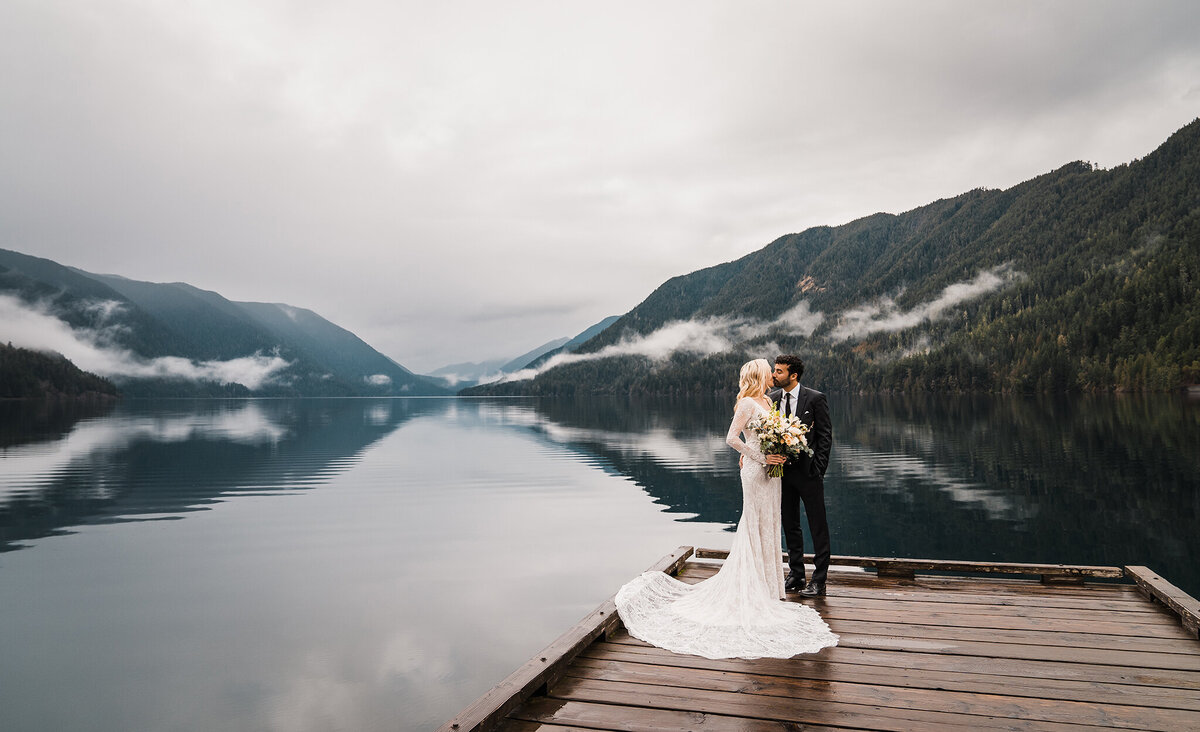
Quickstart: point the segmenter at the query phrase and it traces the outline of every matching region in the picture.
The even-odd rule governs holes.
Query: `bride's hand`
[[[783,465],[787,460],[786,456],[777,454],[771,454],[766,456],[766,465]]]

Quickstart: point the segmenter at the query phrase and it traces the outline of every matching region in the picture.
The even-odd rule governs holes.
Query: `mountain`
[[[1147,157],[1106,170],[1078,161],[1005,190],[977,189],[897,215],[879,213],[836,227],[823,226],[784,236],[740,259],[672,278],[560,364],[529,380],[479,386],[470,393],[518,394],[629,393],[726,393],[736,390],[736,371],[746,359],[795,351],[807,360],[806,382],[819,389],[847,391],[1050,391],[1173,390],[1200,380],[1200,119],[1183,127]]]
[[[89,273],[48,260],[0,249],[0,308],[7,317],[0,327],[0,340],[14,340],[19,345],[55,344],[54,349],[111,379],[128,396],[352,396],[427,395],[451,393],[441,385],[417,375],[383,355],[350,332],[307,310],[290,305],[231,301],[216,293],[181,283],[147,283],[118,276]]]
[[[563,353],[570,353],[579,349],[582,345],[590,340],[619,320],[620,316],[610,316],[591,326],[572,338],[560,347],[545,352],[526,364],[525,368],[537,368],[541,366],[554,356]]]
[[[562,351],[571,352],[577,350],[580,346],[598,335],[619,320],[620,316],[613,315],[605,318],[601,321],[591,326],[575,336],[562,347]]]
[[[500,371],[507,373],[512,373],[524,369],[533,361],[537,359],[547,352],[553,351],[558,349],[572,339],[564,337],[547,342],[536,348],[512,359],[501,367]]]
[[[313,311],[284,304],[238,302],[238,306],[279,341],[289,343],[290,347],[308,359],[323,366],[331,374],[356,386],[360,383],[371,386],[369,391],[382,390],[392,395],[429,395],[444,393],[440,388],[377,351],[353,333],[326,320]]]
[[[499,373],[502,366],[510,360],[506,358],[479,362],[464,362],[446,365],[425,375],[428,377],[439,380],[449,388],[463,388],[472,386],[487,378]]]

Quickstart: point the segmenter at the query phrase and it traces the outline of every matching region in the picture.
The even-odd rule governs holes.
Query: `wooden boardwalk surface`
[[[790,659],[712,660],[662,651],[629,636],[620,625],[610,601],[442,728],[446,732],[493,729],[515,732],[581,730],[936,730],[940,729],[1069,730],[1103,729],[1200,730],[1200,645],[1195,632],[1198,603],[1144,568],[1043,568],[1048,576],[1078,580],[1068,584],[1027,579],[915,575],[902,559],[836,558],[826,598],[804,601],[818,609],[840,639],[839,646]],[[683,547],[654,566],[694,583],[717,572],[720,553]],[[1077,581],[1082,577],[1107,575],[1133,578],[1137,584]],[[1031,565],[995,565],[1000,573]],[[883,575],[846,565],[878,566]]]

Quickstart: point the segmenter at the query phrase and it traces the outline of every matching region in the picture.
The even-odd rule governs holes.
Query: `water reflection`
[[[52,441],[60,439],[71,432],[80,421],[104,416],[112,411],[116,404],[112,401],[38,400],[0,400],[0,450],[26,444]]]
[[[680,543],[725,547],[742,508],[735,453],[723,443],[731,409],[727,400],[352,399],[134,402],[111,406],[0,404],[0,549],[29,548],[0,555],[0,706],[5,729],[312,729],[415,730],[435,727],[550,641],[635,573]],[[1027,561],[1147,564],[1198,596],[1200,575],[1192,558],[1200,528],[1200,404],[1172,398],[1034,399],[983,397],[835,397],[831,397],[835,442],[827,489],[835,553]]]
[[[439,407],[435,400],[270,400],[266,401],[127,402],[114,409],[60,408],[41,404],[11,403],[0,416],[6,445],[0,449],[0,552],[23,547],[25,541],[69,532],[71,527],[89,523],[177,518],[220,500],[222,495],[295,490],[322,484],[333,474],[344,470],[369,446],[417,414]]]
[[[422,414],[460,431],[516,430],[549,447],[536,458],[550,464],[566,455],[636,483],[677,521],[735,525],[742,508],[735,453],[723,443],[729,410],[728,400],[636,400],[611,398],[563,400],[328,400],[133,402],[116,406],[0,405],[0,552],[83,524],[182,517],[233,494],[280,493],[322,484],[408,420]],[[1200,590],[1200,573],[1189,559],[1200,531],[1200,403],[1176,397],[1098,397],[1082,398],[834,396],[831,400],[835,444],[826,485],[836,553],[1057,562],[1149,564],[1181,584]],[[470,464],[500,466],[508,456],[474,454]],[[488,485],[490,474],[458,475],[461,486]]]
[[[637,571],[681,543],[719,544],[720,527],[672,522],[637,488],[593,455],[545,436],[548,422],[530,402],[451,399],[130,403],[3,453],[5,527],[28,547],[0,555],[0,716],[5,730],[88,729],[422,730],[433,728],[575,622]],[[99,496],[82,488],[87,473],[106,488]],[[36,538],[54,531],[70,537]]]
[[[1028,517],[1028,512],[1000,490],[987,487],[964,479],[954,470],[910,454],[872,450],[852,443],[842,443],[830,460],[835,467],[833,475],[847,482],[865,484],[893,494],[909,495],[912,485],[920,485],[940,491],[954,504],[982,508],[992,520]]]
[[[831,400],[835,442],[826,486],[835,553],[1009,561],[1102,564],[1148,564],[1194,593],[1200,592],[1200,571],[1191,559],[1200,529],[1200,403],[1170,396],[1043,398],[977,396],[947,397],[835,396]],[[613,399],[534,402],[538,417],[522,416],[525,428],[591,456],[604,468],[631,477],[670,512],[686,514],[686,520],[735,524],[741,511],[734,453],[722,441],[730,406],[720,401],[698,404]]]
[[[546,441],[572,449],[606,471],[631,478],[678,520],[725,524],[731,532],[740,516],[742,497],[737,475],[736,453],[724,442],[729,418],[727,400],[690,400],[685,405],[664,400],[638,400],[600,398],[584,400],[530,400],[535,409],[518,418],[512,417],[529,406],[496,404],[491,408],[509,411],[506,423],[520,424]]]

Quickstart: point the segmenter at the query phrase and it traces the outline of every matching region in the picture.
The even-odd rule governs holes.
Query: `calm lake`
[[[105,408],[0,403],[0,727],[6,731],[423,730],[438,726],[614,592],[623,582],[681,544],[728,548],[741,507],[735,453],[723,443],[732,405],[723,401],[452,399],[129,401]],[[1200,588],[1200,400],[1177,397],[899,397],[830,395],[835,442],[826,486],[834,554],[1149,566],[1195,596]]]

